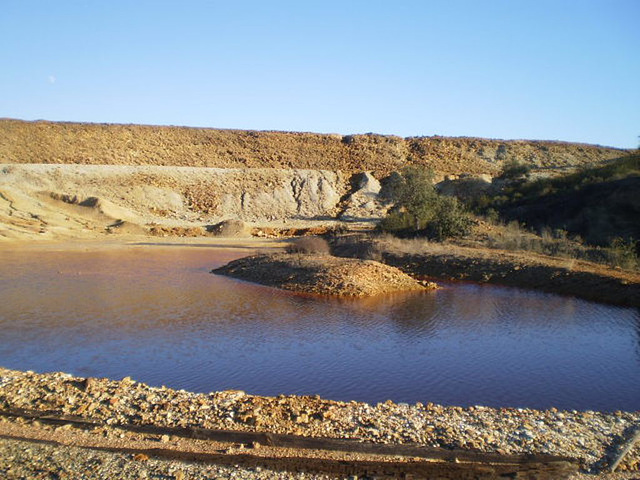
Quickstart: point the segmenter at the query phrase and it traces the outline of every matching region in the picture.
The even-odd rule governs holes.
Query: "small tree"
[[[433,174],[429,169],[413,166],[404,168],[401,173],[395,173],[390,176],[384,187],[383,195],[394,202],[394,206],[386,217],[378,224],[381,230],[398,234],[422,234],[440,240],[454,236],[462,236],[470,231],[471,221],[463,206],[454,197],[445,197],[438,194],[433,185]]]
[[[439,196],[436,213],[432,221],[428,224],[427,231],[428,236],[441,241],[447,238],[454,237],[462,237],[470,232],[472,222],[467,212],[462,204],[457,198],[453,197]]]
[[[433,173],[429,169],[413,166],[408,166],[399,173],[395,172],[391,174],[383,192],[385,196],[395,203],[390,214],[396,223],[401,219],[403,224],[408,223],[408,227],[418,230],[422,230],[435,214],[435,208],[437,200],[437,194],[433,186]]]

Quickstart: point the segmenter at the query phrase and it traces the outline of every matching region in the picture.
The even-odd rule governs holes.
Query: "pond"
[[[298,295],[211,274],[209,270],[251,252],[246,250],[199,247],[134,246],[73,251],[31,250],[0,251],[0,365],[12,369],[68,372],[75,375],[120,378],[127,376],[152,385],[203,392],[236,388],[257,395],[308,394],[338,400],[417,402],[467,406],[472,405],[601,410],[640,410],[640,313],[635,309],[607,306],[575,299],[509,288],[471,285],[448,285],[440,290],[352,300]]]

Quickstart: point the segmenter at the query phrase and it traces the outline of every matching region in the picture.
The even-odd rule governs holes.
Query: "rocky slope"
[[[0,118],[0,163],[44,163],[102,165],[137,165],[240,168],[312,169],[350,172],[372,171],[379,177],[410,163],[429,166],[441,174],[481,173],[496,174],[504,162],[515,160],[526,162],[545,169],[563,168],[596,163],[623,156],[627,151],[608,147],[560,142],[482,139],[478,138],[418,137],[405,138],[372,134],[348,135],[284,132],[228,130],[197,128],[102,124],[62,123],[41,121],[31,122]]]

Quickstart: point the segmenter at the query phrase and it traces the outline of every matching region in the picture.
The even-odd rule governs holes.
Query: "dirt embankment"
[[[227,130],[199,128],[48,122],[28,122],[10,119],[0,119],[0,163],[45,163],[99,165],[140,165],[196,167],[306,169],[351,172],[372,171],[378,176],[385,175],[410,163],[429,166],[441,174],[482,173],[495,174],[505,162],[516,160],[545,169],[565,168],[597,163],[626,155],[626,150],[591,145],[549,141],[501,140],[459,137],[413,137],[405,138],[372,134],[348,135],[262,131]]]
[[[306,293],[355,297],[371,296],[386,293],[437,288],[435,284],[422,284],[396,268],[374,261],[333,257],[329,255],[307,254],[272,254],[246,257],[234,261],[211,272],[283,289]]]

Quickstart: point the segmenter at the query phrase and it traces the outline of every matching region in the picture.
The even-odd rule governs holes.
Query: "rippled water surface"
[[[24,370],[69,372],[81,376],[130,377],[148,383],[205,392],[224,389],[240,389],[260,395],[315,394],[338,400],[429,402],[456,405],[523,406],[541,408],[553,406],[572,409],[640,410],[640,314],[636,309],[616,308],[574,299],[507,288],[465,285],[450,286],[441,290],[357,300],[346,300],[301,296],[210,274],[210,269],[248,252],[240,250],[148,246],[90,251],[0,251],[0,366]]]

